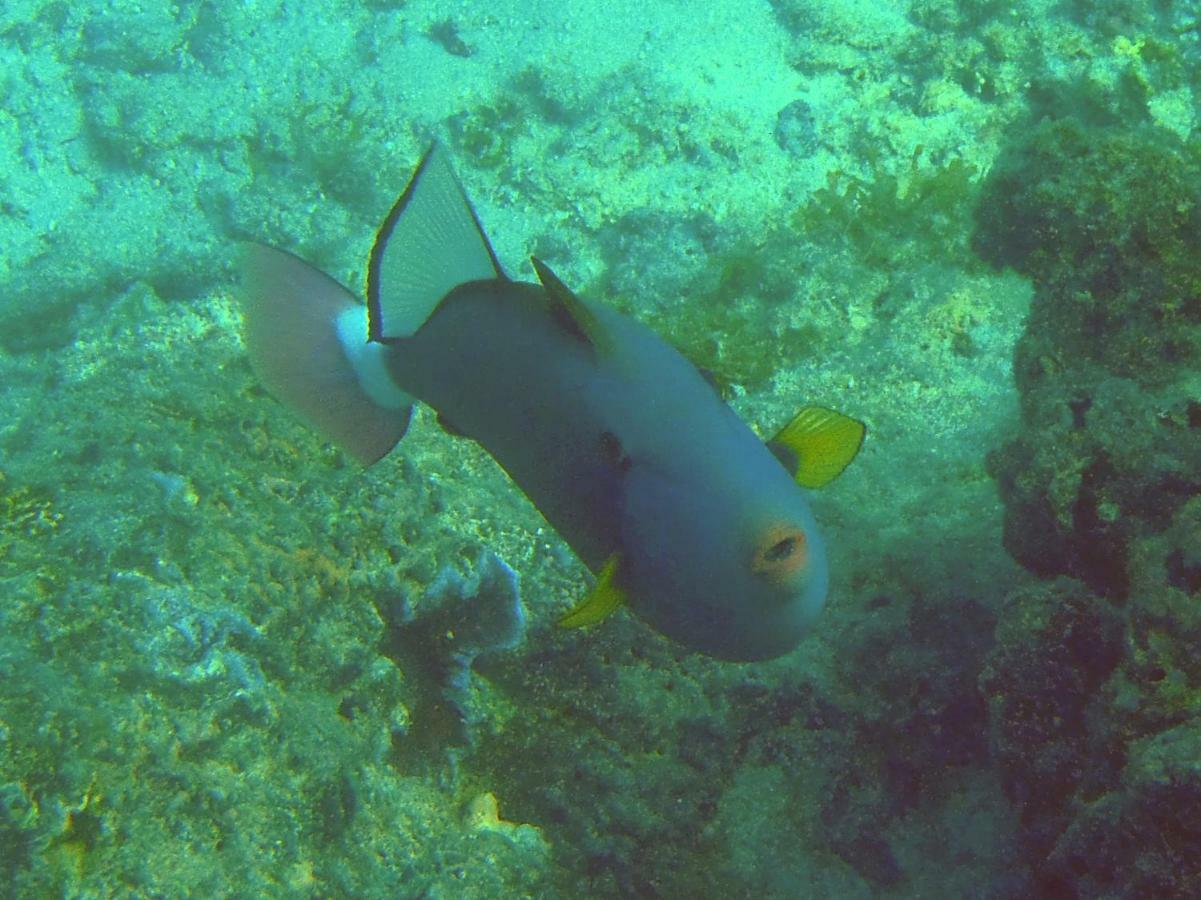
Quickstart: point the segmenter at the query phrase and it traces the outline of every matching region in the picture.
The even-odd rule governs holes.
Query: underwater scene
[[[1201,6],[1169,0],[496,0],[7,1],[0,8],[0,895],[15,897],[584,898],[1186,898],[1201,893]]]

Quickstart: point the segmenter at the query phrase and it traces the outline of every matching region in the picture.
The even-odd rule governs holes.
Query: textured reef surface
[[[448,4],[434,0],[148,4],[11,0],[0,11],[0,876],[13,896],[458,897],[1195,897],[1201,894],[1201,231],[1201,21],[1193,4],[1129,0],[888,0]],[[249,238],[289,248],[359,291],[375,229],[430,139],[446,144],[505,265],[520,279],[536,253],[574,288],[644,320],[718,378],[736,411],[766,436],[808,401],[866,420],[870,439],[852,469],[811,501],[831,547],[832,597],[816,632],[791,656],[757,665],[724,664],[684,651],[625,614],[583,633],[553,627],[589,584],[583,568],[480,448],[446,434],[425,410],[395,453],[364,472],[273,403],[249,370],[232,293],[233,245]]]
[[[1044,118],[1003,151],[982,192],[976,241],[985,257],[1027,273],[1036,289],[1029,318],[1015,352],[1015,377],[1022,403],[1022,430],[989,458],[1005,503],[1005,547],[1048,584],[1007,599],[986,679],[1006,790],[1024,809],[1021,838],[1042,891],[1087,896],[1188,896],[1201,887],[1201,767],[1197,751],[1201,670],[1192,652],[1201,630],[1201,150],[1154,125],[1098,116],[1089,123],[1073,109]]]

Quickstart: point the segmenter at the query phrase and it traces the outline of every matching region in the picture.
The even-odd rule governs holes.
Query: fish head
[[[807,633],[824,605],[828,584],[825,547],[802,491],[765,451],[766,463],[757,471],[699,477],[649,468],[629,473],[623,522],[622,584],[631,609],[659,631],[688,646],[718,658],[745,661],[768,659],[792,651]]]

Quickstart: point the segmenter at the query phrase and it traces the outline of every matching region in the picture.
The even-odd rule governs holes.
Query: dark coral
[[[1077,582],[1064,579],[1018,592],[1008,600],[997,628],[997,644],[979,681],[991,705],[994,749],[1007,795],[1020,811],[1025,841],[1032,856],[1044,857],[1068,822],[1071,798],[1082,787],[1087,793],[1091,782],[1112,780],[1117,760],[1105,759],[1090,727],[1089,714],[1101,687],[1120,662],[1124,634],[1120,617],[1108,604],[1096,598]]]
[[[973,243],[977,253],[997,265],[1009,265],[1031,277],[1039,288],[1026,343],[1037,342],[1019,357],[1019,380],[1038,383],[1046,356],[1068,352],[1111,373],[1155,385],[1171,378],[1173,365],[1194,362],[1201,356],[1201,271],[1196,262],[1201,246],[1201,152],[1160,128],[1089,127],[1071,118],[1045,121],[1002,155],[987,179],[977,209],[978,226]]]
[[[969,598],[952,596],[879,597],[880,609],[891,609],[891,615],[879,613],[865,628],[859,652],[846,654],[842,678],[882,701],[877,709],[866,713],[844,711],[819,697],[799,697],[796,726],[811,730],[830,729],[846,743],[830,755],[846,761],[835,769],[831,793],[822,806],[821,818],[829,848],[876,890],[901,889],[909,875],[886,835],[888,826],[920,808],[950,771],[983,763],[987,756],[988,712],[985,693],[976,686],[991,642],[992,612]],[[899,627],[909,636],[904,642],[894,640]]]
[[[1201,762],[1195,749],[1201,744],[1201,725],[1195,722],[1145,739],[1133,748],[1123,786],[1084,806],[1061,838],[1049,861],[1047,887],[1071,888],[1063,893],[1084,897],[1197,897],[1201,892]]]
[[[470,681],[477,661],[516,647],[524,638],[526,620],[517,575],[493,553],[482,551],[468,576],[451,567],[444,568],[429,586],[415,609],[404,596],[376,596],[375,603],[387,630],[382,652],[413,678],[415,685],[410,701],[412,720],[406,733],[394,735],[394,761],[400,768],[424,767],[431,752],[450,751],[469,745],[475,740],[473,726],[482,716],[472,698]],[[342,705],[349,713],[362,702],[352,696]]]
[[[1201,361],[1201,149],[1149,126],[1087,125],[1076,119],[1045,119],[1006,150],[983,186],[973,245],[987,261],[1016,268],[1035,282],[1031,314],[1014,356],[1022,413],[1021,433],[989,457],[1006,508],[1005,545],[1032,573],[1055,581],[1014,594],[998,620],[997,645],[981,683],[990,700],[993,742],[1008,796],[1021,813],[1023,849],[1040,895],[1071,897],[1196,896],[1201,885],[1201,768],[1200,667],[1194,649],[1201,638],[1201,409],[1196,372]]]
[[[1014,359],[1026,430],[992,457],[991,466],[1008,508],[1005,535],[1008,550],[1036,574],[1077,576],[1099,593],[1120,600],[1129,592],[1128,556],[1131,539],[1166,527],[1176,509],[1201,491],[1201,432],[1189,412],[1196,403],[1186,378],[1201,356],[1201,152],[1158,129],[1089,128],[1074,119],[1047,120],[1003,154],[985,184],[978,209],[974,248],[993,264],[1012,266],[1035,280],[1036,291],[1029,320]]]

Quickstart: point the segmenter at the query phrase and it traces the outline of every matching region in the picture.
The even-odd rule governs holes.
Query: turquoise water
[[[1193,3],[945,0],[601,3],[72,3],[13,0],[0,8],[0,889],[18,897],[1187,897],[1201,894],[1201,238],[1201,14]],[[867,445],[847,473],[811,498],[831,549],[832,595],[817,629],[796,652],[767,664],[724,664],[684,650],[623,612],[585,632],[553,626],[587,589],[589,574],[481,448],[446,434],[423,409],[399,449],[367,471],[314,436],[259,386],[247,362],[233,290],[235,242],[254,239],[290,249],[360,292],[375,231],[432,139],[448,147],[501,260],[523,280],[535,253],[576,289],[642,319],[719,378],[738,414],[768,436],[806,402],[835,407],[868,423]]]

